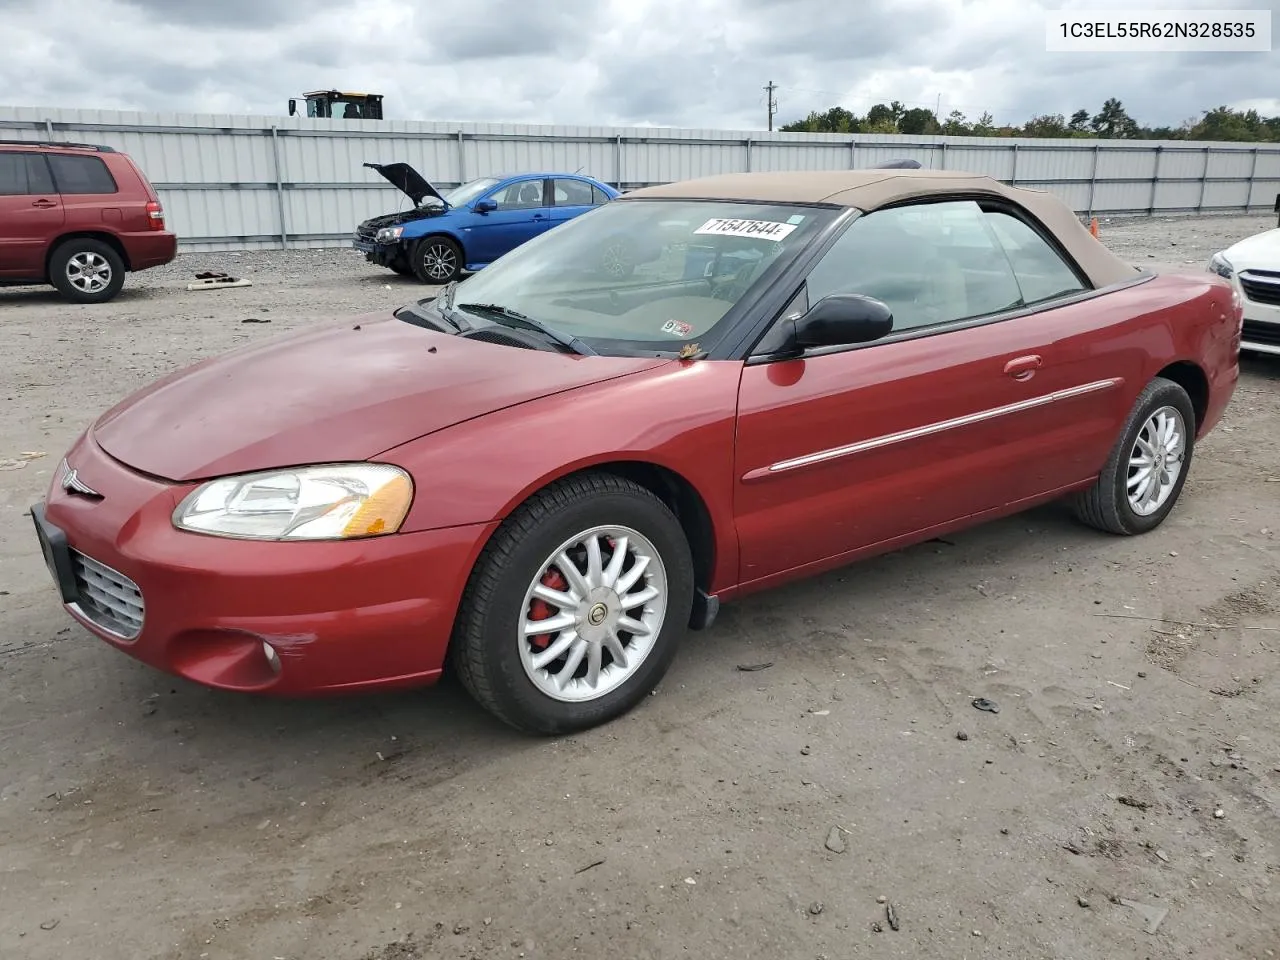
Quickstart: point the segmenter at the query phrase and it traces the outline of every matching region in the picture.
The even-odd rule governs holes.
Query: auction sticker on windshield
[[[710,235],[748,237],[780,241],[796,229],[795,225],[787,223],[729,218],[713,218],[694,231],[697,235]]]

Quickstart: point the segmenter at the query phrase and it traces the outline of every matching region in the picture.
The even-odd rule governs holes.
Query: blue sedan
[[[463,271],[476,271],[536,236],[620,195],[618,190],[591,177],[565,173],[530,173],[474,179],[442,195],[411,166],[404,163],[381,164],[365,163],[408,196],[415,206],[410,210],[374,217],[358,225],[352,245],[366,254],[367,260],[429,284],[442,284],[457,279]]]

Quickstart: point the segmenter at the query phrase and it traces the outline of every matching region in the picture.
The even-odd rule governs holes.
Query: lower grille
[[[72,563],[79,590],[78,608],[85,617],[101,628],[125,640],[135,640],[143,628],[144,604],[140,589],[132,580],[115,570],[73,549],[71,553]]]
[[[1250,271],[1240,274],[1241,286],[1246,297],[1253,302],[1266,305],[1280,306],[1280,274],[1266,273],[1258,271]]]
[[[1246,320],[1243,324],[1242,340],[1248,343],[1253,343],[1276,347],[1280,347],[1280,325]]]

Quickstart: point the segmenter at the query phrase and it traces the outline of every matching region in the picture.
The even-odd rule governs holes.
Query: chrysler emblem
[[[77,472],[64,459],[63,463],[64,473],[60,484],[63,490],[75,494],[100,498],[102,495],[79,479]]]

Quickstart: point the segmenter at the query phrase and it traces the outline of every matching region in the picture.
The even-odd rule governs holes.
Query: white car
[[[1207,269],[1231,281],[1244,300],[1244,319],[1241,349],[1280,356],[1280,228],[1268,230],[1240,241],[1227,249],[1214,254]]]

